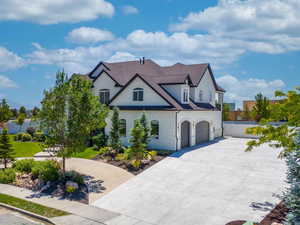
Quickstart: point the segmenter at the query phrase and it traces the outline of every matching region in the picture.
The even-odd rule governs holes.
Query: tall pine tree
[[[144,131],[144,135],[143,136],[142,141],[145,145],[146,147],[146,149],[149,142],[150,134],[150,130],[149,126],[145,113],[143,113],[140,119],[140,122],[142,127]]]
[[[12,147],[12,143],[11,145],[10,140],[8,135],[8,131],[7,129],[3,129],[2,133],[0,137],[0,159],[2,159],[4,163],[4,168],[7,168],[7,163],[10,161],[14,160],[14,149]]]
[[[121,147],[120,136],[120,123],[119,114],[119,110],[116,106],[115,108],[114,106],[111,119],[111,127],[109,143],[111,148],[112,146],[113,150],[114,150],[118,152],[119,151]]]

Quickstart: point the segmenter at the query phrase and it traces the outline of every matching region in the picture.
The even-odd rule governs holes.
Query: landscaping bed
[[[268,213],[265,217],[260,223],[254,223],[254,225],[271,225],[274,223],[283,224],[284,221],[288,212],[288,210],[281,201],[269,214]],[[225,224],[228,225],[242,225],[246,223],[248,221],[241,220],[237,220],[239,221],[233,221],[229,223]]]
[[[116,160],[107,158],[103,158],[101,155],[97,155],[94,159],[95,160],[110,164],[118,167],[128,171],[129,172],[135,175],[137,175],[142,172],[149,168],[160,161],[166,157],[168,157],[165,155],[160,155],[154,156],[152,160],[143,160],[141,166],[137,169],[128,164],[129,163],[125,160]]]

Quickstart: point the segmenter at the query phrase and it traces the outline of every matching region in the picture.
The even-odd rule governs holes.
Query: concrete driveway
[[[228,222],[235,220],[245,220],[260,221],[279,200],[277,195],[283,193],[286,167],[284,161],[277,158],[278,151],[265,145],[249,153],[244,152],[246,144],[249,139],[241,139],[229,138],[196,148],[178,152],[160,162],[139,175],[131,179],[101,198],[94,202],[95,206],[110,210],[143,221],[147,224],[162,225],[224,225]],[[132,225],[130,222],[125,224]]]

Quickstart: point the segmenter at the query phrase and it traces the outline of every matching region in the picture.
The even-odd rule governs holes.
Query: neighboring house
[[[254,100],[245,100],[247,101],[243,101],[243,110],[246,111],[247,107],[249,111],[252,111],[254,106],[256,105],[256,101]],[[268,100],[270,105],[275,104],[280,102],[280,100]]]
[[[144,111],[151,127],[151,139],[149,147],[155,149],[178,150],[182,148],[199,144],[216,138],[222,136],[222,113],[223,95],[225,91],[220,87],[217,84],[209,64],[204,64],[186,65],[178,63],[172,66],[163,67],[150,60],[144,60],[137,61],[133,61],[113,63],[100,62],[86,77],[92,80],[93,84],[93,93],[100,97],[101,102],[111,107],[116,106],[120,109],[120,119],[122,141],[124,145],[129,145],[130,132],[134,125],[134,121],[140,118]],[[104,132],[108,134],[111,126],[109,118]]]

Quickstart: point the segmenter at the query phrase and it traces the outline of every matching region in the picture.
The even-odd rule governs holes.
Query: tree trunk
[[[63,170],[63,176],[65,176],[65,159],[66,161],[65,156],[62,156],[63,163],[62,161],[63,166],[62,164]]]
[[[4,169],[8,168],[7,167],[7,160],[8,159],[4,158]]]

